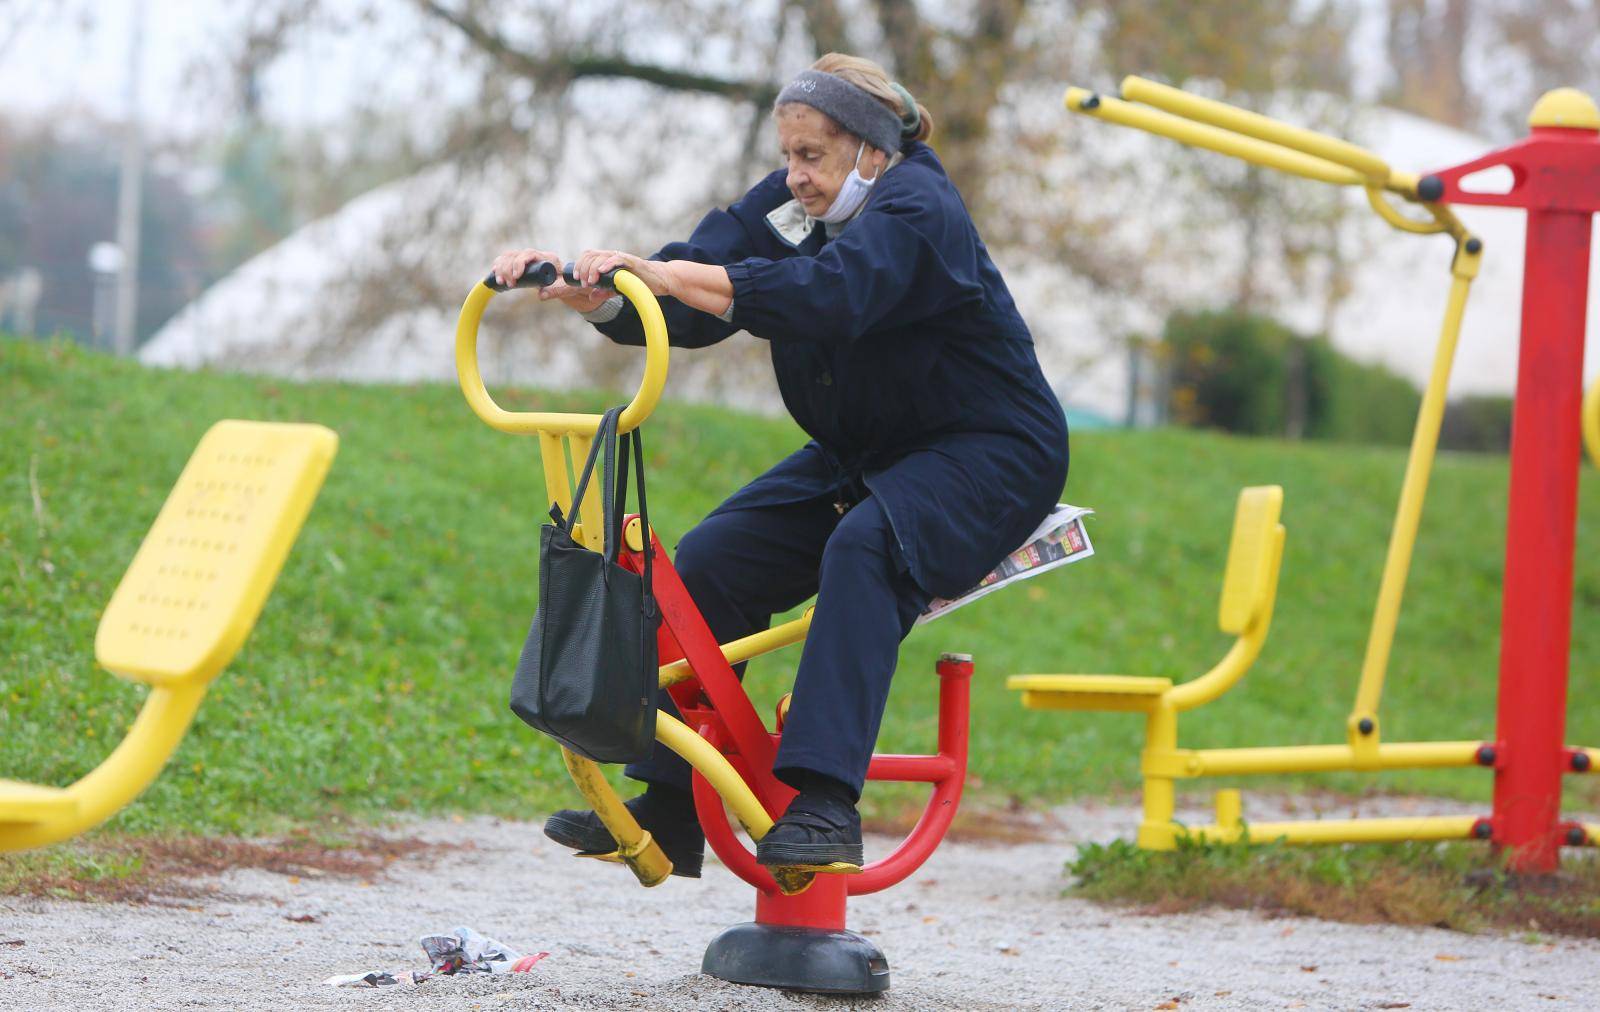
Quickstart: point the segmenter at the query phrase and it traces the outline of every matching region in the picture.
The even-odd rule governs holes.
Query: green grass
[[[149,370],[64,345],[0,340],[0,775],[62,785],[92,768],[123,733],[144,691],[96,669],[91,650],[97,617],[200,434],[221,416],[322,422],[342,435],[332,472],[251,638],[217,683],[171,765],[149,792],[110,824],[119,832],[253,832],[317,823],[332,809],[361,819],[399,811],[478,811],[530,818],[575,798],[554,747],[506,711],[506,686],[534,607],[536,539],[545,504],[534,443],[493,432],[472,417],[453,385],[367,386]],[[1395,450],[1254,440],[1182,431],[1079,435],[1066,498],[1101,510],[1090,526],[1100,557],[1013,589],[917,631],[907,640],[879,749],[922,752],[932,747],[937,707],[933,663],[942,650],[974,653],[973,770],[976,800],[1044,803],[1136,787],[1139,717],[1026,713],[1002,682],[1012,672],[1112,671],[1190,677],[1212,664],[1227,642],[1215,629],[1216,599],[1236,491],[1246,483],[1283,483],[1289,538],[1276,623],[1260,664],[1228,697],[1185,718],[1184,743],[1215,746],[1338,741],[1351,700],[1404,458]],[[1472,738],[1492,734],[1506,473],[1504,458],[1443,455],[1438,463],[1384,700],[1385,740]],[[804,440],[793,424],[668,402],[650,424],[649,453],[654,524],[669,545],[726,495]],[[1600,488],[1586,475],[1580,520],[1569,741],[1600,742],[1600,624],[1583,620],[1600,602]],[[1470,771],[1272,779],[1271,785],[1427,791],[1483,801],[1489,777]],[[796,655],[791,651],[756,662],[749,684],[763,714],[785,687]],[[515,406],[594,411],[616,396],[503,394]],[[899,805],[911,794],[874,788],[872,794]]]
[[[1082,846],[1067,870],[1075,878],[1069,893],[1092,899],[1145,906],[1150,912],[1169,913],[1219,906],[1361,923],[1400,923],[1473,931],[1491,928],[1521,932],[1525,941],[1540,941],[1540,932],[1600,937],[1600,863],[1590,854],[1568,861],[1556,877],[1518,880],[1488,848],[1465,843],[1420,843],[1299,847],[1276,843],[1238,845],[1201,842],[1182,836],[1175,851],[1144,851],[1126,841]]]

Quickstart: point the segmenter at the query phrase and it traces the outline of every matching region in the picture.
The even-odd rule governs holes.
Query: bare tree
[[[1236,289],[1245,302],[1270,302],[1271,280],[1316,257],[1309,227],[1288,235],[1282,225],[1306,218],[1307,189],[1255,182],[1213,158],[1158,144],[1153,164],[1123,167],[1083,128],[1060,111],[1060,87],[1134,69],[1257,107],[1286,88],[1342,88],[1344,24],[1339,4],[1283,5],[1267,0],[1196,5],[1175,0],[1092,0],[1076,4],[983,0],[938,4],[908,0],[664,0],[615,0],[602,13],[543,0],[509,8],[479,0],[445,0],[329,5],[313,0],[273,0],[256,4],[235,67],[259,68],[306,31],[377,34],[410,19],[407,66],[437,66],[442,81],[477,96],[403,166],[447,165],[453,181],[387,231],[374,268],[346,283],[362,293],[319,324],[332,335],[361,335],[396,314],[449,304],[460,276],[423,262],[440,254],[417,236],[473,235],[489,241],[528,242],[539,219],[526,200],[506,200],[498,210],[483,194],[539,194],[572,169],[577,150],[596,205],[585,241],[642,247],[683,234],[706,207],[734,199],[758,175],[770,145],[768,118],[773,94],[790,73],[824,51],[855,51],[882,61],[936,116],[933,144],[1003,264],[1018,264],[1163,306],[1163,292],[1146,284],[1152,267],[1191,260],[1217,279],[1207,290]],[[1256,235],[1251,254],[1235,265],[1166,238],[1158,248],[1125,222],[1149,209],[1151,189],[1177,180],[1210,196],[1179,208],[1169,236],[1208,226]],[[693,363],[709,382],[742,383],[765,350],[754,344]],[[655,170],[687,163],[696,166],[682,192],[664,200],[646,184]],[[633,355],[598,355],[588,380],[609,383],[633,366]],[[546,312],[536,325],[553,341],[571,328]],[[1124,356],[1120,347],[1082,354]],[[1050,310],[1035,309],[1048,333]]]

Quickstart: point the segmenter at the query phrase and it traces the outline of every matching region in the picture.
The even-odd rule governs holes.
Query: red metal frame
[[[696,808],[710,847],[730,870],[757,889],[756,922],[764,924],[844,930],[848,897],[883,890],[907,878],[929,857],[947,832],[962,797],[967,764],[972,661],[948,657],[939,661],[940,697],[937,755],[873,755],[868,772],[868,780],[923,782],[933,785],[932,795],[918,823],[892,854],[868,864],[856,875],[818,874],[809,888],[796,895],[783,895],[772,876],[735,835],[721,797],[697,771],[692,779]],[[771,816],[779,818],[796,792],[771,774],[780,735],[768,732],[683,584],[664,549],[652,531],[654,591],[664,619],[657,640],[663,665],[685,657],[696,676],[668,688],[686,723],[727,756]],[[643,554],[629,550],[622,553],[622,563],[638,573],[643,571]]]
[[[1600,210],[1600,131],[1565,127],[1534,127],[1529,138],[1470,162],[1432,174],[1443,183],[1441,202],[1524,208],[1528,214],[1518,375],[1513,420],[1505,576],[1503,588],[1497,756],[1491,830],[1494,844],[1509,849],[1512,869],[1539,873],[1553,871],[1572,826],[1560,820],[1562,775],[1572,766],[1564,744],[1578,472],[1581,454],[1580,411],[1592,215]],[[1459,184],[1464,177],[1496,165],[1510,168],[1514,181],[1508,193],[1496,194],[1465,191]]]

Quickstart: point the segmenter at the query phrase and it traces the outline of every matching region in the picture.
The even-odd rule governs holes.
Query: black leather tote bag
[[[621,436],[621,462],[617,468],[617,421],[622,409],[611,409],[602,419],[566,517],[553,505],[551,523],[541,527],[538,606],[517,666],[510,694],[510,707],[523,721],[580,755],[599,762],[620,763],[646,760],[653,750],[658,679],[657,630],[659,615],[652,590],[652,569],[641,438],[638,430]],[[643,578],[616,562],[623,535],[630,443],[636,466],[640,513],[647,538]],[[604,461],[601,485],[605,534],[603,555],[575,543],[571,532],[599,457]]]

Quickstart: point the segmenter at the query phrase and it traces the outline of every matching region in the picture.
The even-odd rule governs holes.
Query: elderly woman
[[[730,497],[680,541],[674,563],[711,629],[723,643],[767,627],[772,617],[816,595],[815,613],[799,664],[774,775],[800,792],[757,849],[766,865],[861,865],[859,799],[902,641],[932,597],[953,597],[971,588],[1042,521],[1063,488],[1069,459],[1066,418],[1040,370],[1031,336],[960,198],[928,144],[932,117],[874,62],[830,53],[782,89],[773,111],[784,168],[770,173],[730,208],[707,213],[687,242],[671,243],[648,259],[615,250],[589,250],[576,260],[578,279],[593,285],[602,271],[625,266],[661,297],[671,342],[680,347],[708,347],[743,329],[769,343],[782,401],[811,441]],[[655,757],[626,771],[648,786],[627,805],[685,876],[698,877],[705,843],[693,811],[687,764],[658,744]],[[641,323],[629,304],[603,290],[557,285],[541,291],[578,311],[614,342],[642,344]],[[549,818],[544,831],[556,842],[585,851],[610,851],[616,845],[592,812],[562,811]],[[562,260],[555,252],[527,248],[498,257],[493,272],[508,283],[534,260]]]

